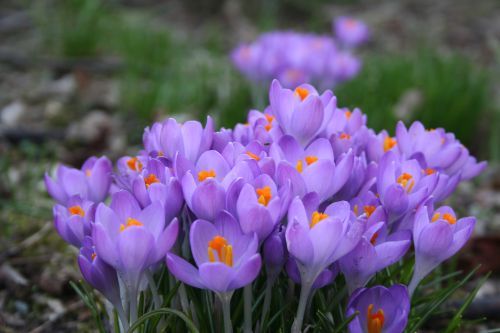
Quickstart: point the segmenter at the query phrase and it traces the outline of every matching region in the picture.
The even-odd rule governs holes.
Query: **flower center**
[[[215,253],[217,253],[217,257],[218,261],[227,265],[228,266],[233,267],[233,256],[232,245],[230,245],[224,237],[218,235],[214,237],[208,243],[208,257],[210,262],[215,262],[216,260]]]
[[[308,166],[318,161],[318,157],[317,156],[309,155],[304,158],[305,161]],[[304,165],[302,160],[298,160],[296,164],[296,169],[300,172],[298,173],[302,173]]]
[[[435,170],[431,168],[428,168],[422,171],[427,175],[431,175],[435,173],[436,172]]]
[[[264,115],[268,123],[264,126],[265,129],[268,133],[272,128],[272,123],[274,119],[274,116],[267,114]]]
[[[247,151],[246,154],[251,158],[257,161],[261,160],[259,159],[261,158],[257,155],[249,151]]]
[[[389,136],[385,138],[383,144],[383,148],[384,152],[386,152],[393,148],[397,143],[397,140]]]
[[[86,216],[85,215],[85,213],[81,206],[77,205],[75,205],[70,207],[69,206],[68,210],[71,215],[78,215],[82,217]]]
[[[342,133],[339,137],[344,140],[346,139],[350,139],[351,137],[350,135],[346,133]]]
[[[121,224],[120,227],[120,232],[121,232],[125,230],[130,227],[135,226],[143,226],[143,223],[142,223],[136,219],[129,217],[126,224]]]
[[[317,224],[328,217],[328,215],[324,213],[321,213],[317,211],[314,211],[312,215],[310,226],[310,228],[312,228]]]
[[[368,333],[380,333],[382,332],[382,328],[385,320],[384,311],[381,309],[374,313],[372,313],[374,307],[373,303],[368,306],[367,313],[367,325]]]
[[[408,193],[411,192],[411,191],[415,184],[415,180],[413,178],[411,174],[406,173],[402,173],[397,179],[397,183],[399,183]]]
[[[271,188],[268,186],[264,186],[266,187],[258,188],[256,189],[256,193],[258,197],[258,202],[266,207],[272,198]]]
[[[159,179],[157,178],[155,174],[149,174],[145,179],[144,177],[144,181],[147,188],[154,183],[159,183]]]
[[[363,208],[364,212],[368,218],[369,217],[370,217],[374,211],[375,211],[376,207],[372,205],[365,205]]]
[[[215,178],[216,176],[216,174],[214,170],[212,169],[208,170],[203,170],[198,173],[198,180],[201,182],[207,179],[208,178]]]
[[[445,213],[441,215],[440,213],[436,212],[433,216],[431,220],[431,222],[435,222],[441,218],[447,222],[452,225],[456,223],[457,222],[456,217],[449,213]]]
[[[301,87],[297,87],[295,90],[295,95],[299,97],[301,100],[302,101],[309,95],[309,91],[305,88]]]
[[[129,168],[134,171],[141,171],[143,167],[142,163],[141,163],[137,157],[133,157],[129,159],[128,159],[126,163]]]

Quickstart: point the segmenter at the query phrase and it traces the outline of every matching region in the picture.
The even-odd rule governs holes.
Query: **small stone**
[[[19,101],[14,101],[3,108],[0,112],[0,122],[5,125],[9,127],[14,127],[18,125],[21,121],[26,112],[26,106],[23,102]]]

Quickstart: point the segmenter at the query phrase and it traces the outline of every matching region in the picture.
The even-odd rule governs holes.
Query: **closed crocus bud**
[[[348,47],[355,47],[367,41],[369,37],[369,31],[367,26],[360,20],[355,19],[351,17],[340,17],[334,21],[334,29],[336,36],[341,43]]]
[[[429,210],[427,206],[422,206],[416,211],[413,227],[413,235],[415,250],[415,267],[413,276],[409,286],[410,294],[413,294],[420,281],[442,262],[451,257],[461,249],[470,237],[473,231],[476,220],[474,217],[465,217],[458,220],[453,210],[450,207],[444,206],[437,209],[433,212]]]
[[[379,222],[367,229],[357,246],[348,254],[339,260],[341,270],[346,278],[346,282],[351,293],[356,289],[360,287],[364,287],[366,284],[375,273],[393,264],[401,259],[407,251],[411,244],[411,233],[408,231],[401,231],[388,235],[387,230],[387,225],[383,222]]]
[[[53,207],[54,223],[55,227],[60,236],[68,243],[78,248],[82,246],[84,238],[91,235],[91,223],[94,219],[95,209],[95,204],[90,201],[82,199],[78,196],[73,196],[67,202],[67,207],[57,204]]]
[[[370,288],[362,288],[353,293],[350,298],[347,307],[346,316],[349,317],[358,312],[354,319],[349,323],[349,333],[402,333],[406,327],[410,310],[410,302],[408,292],[406,286],[400,284],[396,284],[388,288],[381,286],[377,286]]]
[[[84,241],[78,257],[78,264],[83,277],[91,286],[100,292],[115,306],[121,303],[119,285],[116,270],[106,263],[98,256],[92,243],[92,239],[90,237],[86,237]]]
[[[225,211],[220,213],[214,223],[202,220],[196,220],[190,227],[190,246],[196,267],[176,255],[169,253],[166,260],[169,271],[179,280],[191,286],[202,289],[208,289],[220,294],[227,293],[250,284],[257,276],[261,267],[261,257],[257,251],[258,241],[256,234],[248,235],[243,233],[234,217]]]
[[[98,256],[118,271],[124,280],[130,292],[136,293],[139,282],[145,270],[163,259],[166,253],[174,245],[178,232],[178,223],[176,218],[166,226],[165,213],[161,203],[156,201],[142,210],[134,197],[128,191],[120,191],[112,195],[112,200],[109,207],[101,203],[97,208],[92,235]]]
[[[280,226],[263,242],[263,259],[266,270],[268,277],[272,278],[277,276],[280,272],[285,264],[287,258],[287,254],[285,238],[285,230],[284,226]]]
[[[45,176],[45,183],[48,193],[59,203],[63,205],[67,205],[69,199],[74,196],[79,196],[84,199],[98,203],[104,201],[108,194],[111,185],[112,169],[112,165],[108,158],[104,157],[99,158],[95,157],[90,157],[83,165],[81,169],[71,168],[61,165],[57,168],[56,175],[56,179],[51,178],[47,173]]]

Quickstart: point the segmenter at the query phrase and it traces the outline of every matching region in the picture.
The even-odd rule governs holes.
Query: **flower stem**
[[[123,331],[127,332],[129,328],[129,324],[123,306],[121,302],[117,302],[114,306],[118,314],[118,316],[122,325]]]
[[[253,285],[249,284],[248,285],[244,287],[244,323],[243,332],[246,333],[252,333],[252,286]]]
[[[148,281],[148,282],[155,306],[156,310],[157,309],[161,308],[162,304],[162,302],[160,297],[158,293],[158,289],[153,276],[152,272],[148,270],[146,270],[145,274]]]
[[[261,319],[260,326],[260,331],[263,332],[264,330],[264,322],[266,318],[270,308],[272,296],[272,288],[274,284],[276,279],[274,278],[269,278],[268,280],[267,278],[265,293]]]
[[[297,310],[297,314],[292,326],[291,331],[293,333],[300,333],[302,328],[302,324],[304,316],[307,303],[311,289],[312,285],[312,282],[306,281],[301,285],[301,290],[298,308]]]
[[[230,305],[232,294],[233,293],[226,293],[222,294],[219,294],[219,297],[222,304],[223,315],[224,325],[224,332],[227,333],[232,333],[232,327],[230,309]]]
[[[129,303],[130,319],[130,323],[134,324],[137,319],[137,287],[134,286],[134,287],[129,290],[130,294],[129,295]]]

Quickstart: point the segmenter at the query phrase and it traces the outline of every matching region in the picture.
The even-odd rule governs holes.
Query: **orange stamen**
[[[144,177],[144,181],[147,188],[154,183],[158,183],[160,182],[158,178],[157,178],[155,174],[149,174],[145,179]]]
[[[256,189],[256,193],[258,197],[258,202],[266,207],[272,198],[271,188],[268,186],[264,186],[266,187],[258,188]]]
[[[95,252],[91,254],[91,260],[94,261],[97,256]]]
[[[257,155],[249,151],[247,151],[246,154],[251,158],[257,161],[261,160],[259,159],[261,158]]]
[[[312,228],[317,224],[328,217],[328,215],[324,213],[321,213],[317,211],[314,211],[312,215],[310,226],[310,228]]]
[[[350,139],[351,137],[350,135],[346,133],[342,133],[340,136],[340,139],[345,139],[343,140],[347,139]]]
[[[91,169],[87,169],[86,171],[85,169],[85,174],[88,178],[89,177],[91,176]]]
[[[76,205],[68,208],[69,213],[72,215],[78,215],[82,217],[86,216],[85,215],[85,213],[81,206],[77,205]]]
[[[445,213],[444,215],[443,213],[443,219],[447,221],[450,224],[455,224],[456,222],[456,217],[449,213]]]
[[[135,226],[143,226],[143,223],[142,223],[136,219],[129,217],[126,224],[121,224],[120,227],[120,232],[121,232],[125,230],[130,227]]]
[[[378,231],[377,233],[376,231],[372,236],[370,240],[370,243],[373,245],[375,245],[375,243],[379,235]]]
[[[129,168],[134,171],[141,171],[143,167],[142,163],[141,163],[137,157],[133,157],[133,158],[128,159],[126,163]]]
[[[309,95],[309,91],[305,88],[301,87],[297,87],[295,90],[295,95],[299,97],[301,100],[302,101]]]
[[[372,205],[366,205],[363,207],[364,213],[368,216],[366,217],[370,217],[374,211],[375,211],[376,207]]]
[[[270,124],[274,119],[274,116],[273,116],[269,114],[266,114],[264,115],[266,119]]]
[[[353,210],[353,211],[357,217],[359,214],[359,209],[358,205],[354,205]]]
[[[415,184],[415,182],[413,179],[412,175],[407,173],[402,173],[397,179],[397,183],[399,183],[402,187],[406,189],[408,193],[411,192],[412,189]]]
[[[426,175],[430,175],[435,173],[436,172],[435,170],[431,168],[428,168],[424,170],[424,172]]]
[[[223,263],[231,267],[233,266],[233,254],[232,247],[223,236],[217,235],[210,240],[208,244],[208,257],[210,262],[215,262],[216,260],[214,252],[217,253],[218,261]]]
[[[264,126],[264,127],[267,132],[268,132],[272,129],[272,125],[273,124],[269,123]]]
[[[389,136],[385,138],[383,144],[383,148],[384,152],[386,152],[393,148],[397,143],[397,140]]]
[[[301,172],[302,174],[303,168],[303,164],[302,160],[298,160],[300,161],[297,161],[296,168],[300,174]]]
[[[318,160],[318,157],[314,156],[310,155],[312,156],[307,156],[306,155],[305,160],[308,166],[309,165],[310,165],[314,163]]]
[[[198,180],[201,182],[207,179],[208,178],[215,178],[216,176],[216,174],[214,170],[212,169],[208,170],[203,170],[198,173]]]
[[[345,115],[347,119],[351,119],[350,118],[352,114],[352,112],[350,111],[345,111]]]
[[[374,307],[373,303],[368,306],[367,315],[367,325],[368,333],[380,333],[382,332],[382,328],[385,320],[384,311],[381,309],[374,313],[372,313]]]

